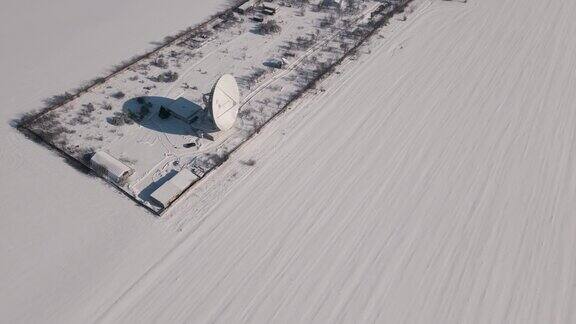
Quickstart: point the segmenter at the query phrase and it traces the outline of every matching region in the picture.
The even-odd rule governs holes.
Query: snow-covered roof
[[[240,7],[243,8],[249,8],[257,4],[259,2],[256,0],[248,0],[248,1],[241,5]]]
[[[247,2],[239,6],[239,9],[243,11],[246,11],[254,6],[254,3],[251,1],[247,1]]]
[[[108,174],[105,174],[111,177],[114,182],[120,182],[124,178],[132,173],[133,171],[132,169],[117,159],[112,156],[108,153],[104,151],[97,151],[92,157],[90,161],[92,166],[96,171],[101,172],[105,171]],[[105,170],[99,170],[100,168]]]
[[[199,178],[190,171],[186,169],[183,169],[157,189],[151,194],[151,197],[165,208],[185,190],[194,182]]]
[[[186,121],[188,121],[197,113],[203,109],[198,105],[181,95],[180,97],[173,101],[167,108],[177,117]]]

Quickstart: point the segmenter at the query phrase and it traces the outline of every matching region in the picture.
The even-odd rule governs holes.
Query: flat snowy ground
[[[10,125],[11,120],[42,105],[42,99],[78,86],[82,82],[103,74],[114,64],[152,47],[151,43],[201,21],[227,5],[227,0],[207,0],[201,1],[175,0],[153,1],[149,0],[97,1],[60,0],[54,1],[2,0],[0,14],[0,226],[0,313],[1,323],[34,322],[84,323],[92,320],[155,260],[164,252],[161,248],[169,243],[173,233],[166,233],[162,223],[96,178],[86,176],[74,170],[55,154],[25,138]]]
[[[4,181],[0,244],[3,275],[0,280],[2,316],[10,322],[26,320],[132,322],[313,323],[356,322],[415,323],[573,323],[576,319],[576,217],[576,109],[576,2],[545,0],[470,0],[466,3],[426,0],[406,22],[395,21],[370,47],[371,52],[339,68],[342,73],[322,84],[328,90],[320,96],[305,98],[292,110],[275,121],[159,221],[94,179],[78,174],[56,157],[7,129],[2,148],[2,177]],[[249,158],[257,161],[254,167],[238,163]]]

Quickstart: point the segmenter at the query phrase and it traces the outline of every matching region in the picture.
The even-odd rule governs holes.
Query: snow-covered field
[[[406,22],[395,20],[374,39],[357,61],[347,61],[333,77],[319,85],[327,91],[303,98],[292,110],[278,118],[186,197],[175,205],[164,219],[157,220],[113,191],[93,183],[95,179],[74,172],[57,157],[25,139],[6,124],[16,113],[33,108],[28,93],[3,79],[2,102],[15,109],[3,109],[2,178],[6,184],[2,190],[0,254],[3,275],[0,281],[2,318],[8,322],[192,322],[331,323],[335,322],[504,323],[571,323],[575,321],[576,231],[575,206],[576,80],[576,5],[573,1],[532,0],[470,0],[466,3],[424,0]],[[29,107],[14,106],[10,98],[29,100]],[[257,162],[252,166],[240,162],[251,159]],[[23,84],[35,81],[22,75]],[[35,69],[51,64],[36,62]]]
[[[51,1],[5,0],[0,11],[0,70],[2,74],[0,81],[0,170],[1,185],[0,224],[0,291],[0,321],[9,323],[24,322],[85,322],[92,319],[152,263],[164,253],[161,246],[170,246],[171,236],[162,224],[114,190],[106,187],[96,178],[83,175],[64,163],[60,157],[27,139],[9,124],[22,114],[42,106],[42,99],[78,86],[82,82],[104,73],[114,64],[152,47],[151,43],[201,21],[227,6],[226,0],[194,1],[175,0],[159,1],[86,1],[64,0]],[[127,259],[126,254],[139,259]]]

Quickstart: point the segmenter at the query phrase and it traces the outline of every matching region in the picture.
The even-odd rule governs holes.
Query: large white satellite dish
[[[240,99],[240,94],[238,86],[234,77],[229,74],[225,74],[218,79],[213,89],[211,99],[211,114],[217,128],[224,131],[230,129],[233,125],[236,119],[239,107]]]

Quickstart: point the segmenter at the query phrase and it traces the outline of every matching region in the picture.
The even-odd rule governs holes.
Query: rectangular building
[[[167,108],[171,113],[175,117],[189,124],[197,114],[204,110],[197,104],[193,102],[182,96],[172,102]]]
[[[164,208],[166,208],[180,195],[191,185],[198,180],[198,177],[190,171],[186,169],[183,169],[157,189],[151,194],[151,198],[158,204]]]
[[[102,176],[120,185],[124,184],[130,175],[135,171],[108,153],[104,151],[98,151],[91,158],[90,162],[92,169]]]

